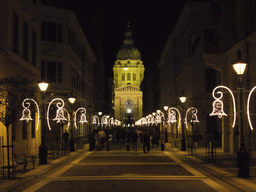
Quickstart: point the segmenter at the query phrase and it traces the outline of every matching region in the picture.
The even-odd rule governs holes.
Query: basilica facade
[[[134,45],[134,42],[132,38],[132,31],[128,28],[125,33],[125,40],[123,41],[123,45],[116,55],[116,60],[113,68],[114,80],[114,91],[115,95],[114,98],[114,102],[115,118],[121,120],[125,126],[133,126],[135,121],[143,117],[142,109],[143,107],[143,96],[142,92],[140,88],[141,83],[144,77],[144,72],[145,68],[141,59],[141,54],[138,50]]]

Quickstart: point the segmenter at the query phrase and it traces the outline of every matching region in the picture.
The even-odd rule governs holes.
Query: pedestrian
[[[133,150],[133,151],[137,152],[137,145],[138,135],[136,131],[133,131],[132,136]]]
[[[143,138],[143,148],[144,154],[147,152],[147,154],[150,149],[150,138],[149,133],[145,132]]]
[[[65,150],[69,149],[68,148],[68,145],[69,133],[65,130],[64,134],[63,132],[64,146]]]
[[[95,135],[93,131],[89,136],[89,151],[91,151],[95,149]]]

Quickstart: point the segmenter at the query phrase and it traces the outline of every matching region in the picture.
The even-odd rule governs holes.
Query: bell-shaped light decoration
[[[26,109],[23,109],[22,113],[22,117],[21,117],[20,121],[25,120],[28,122],[31,120],[34,120],[32,119],[30,114],[31,114],[29,109],[28,108],[24,108]]]
[[[83,123],[81,124],[88,122],[86,119],[86,116],[84,112],[82,113],[81,114],[79,123]]]
[[[209,115],[211,116],[215,116],[217,115],[220,119],[222,116],[226,116],[228,115],[224,112],[223,107],[223,102],[221,100],[217,99],[213,102],[212,107],[213,105],[213,110],[211,114]]]
[[[197,112],[198,112],[196,108],[192,107],[192,113],[190,123],[192,124],[200,122],[199,121],[197,116]]]
[[[59,108],[58,108],[56,112],[56,116],[53,120],[57,122],[55,123],[66,123],[64,122],[68,120],[65,118],[64,111],[63,107]]]
[[[171,110],[168,115],[168,123],[171,123],[172,124],[177,122],[176,115],[175,111]]]

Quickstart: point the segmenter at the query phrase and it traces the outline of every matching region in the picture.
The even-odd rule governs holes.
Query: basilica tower
[[[132,31],[130,30],[128,24],[128,28],[125,33],[125,40],[123,41],[123,45],[116,55],[116,60],[113,68],[114,80],[114,87],[115,97],[114,99],[115,117],[123,122],[127,126],[132,126],[138,119],[142,118],[142,92],[140,89],[140,85],[144,77],[144,71],[145,69],[142,61],[141,60],[141,54],[138,50],[134,45],[134,42],[132,38]]]

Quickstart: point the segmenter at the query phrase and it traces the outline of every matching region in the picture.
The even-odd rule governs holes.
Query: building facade
[[[125,33],[125,39],[123,42],[123,46],[116,55],[116,59],[115,64],[113,68],[114,80],[114,102],[115,118],[120,120],[124,122],[131,121],[132,123],[126,123],[126,126],[133,126],[134,122],[142,117],[142,109],[143,105],[142,100],[142,92],[140,89],[140,85],[144,77],[144,72],[145,68],[141,59],[141,54],[138,50],[134,45],[134,42],[132,38],[132,31],[128,28]]]
[[[53,98],[60,98],[64,100],[66,109],[72,114],[71,107],[68,101],[68,97],[72,94],[77,98],[73,108],[75,110],[80,107],[86,108],[88,113],[88,105],[93,106],[93,65],[96,61],[94,54],[74,13],[73,12],[48,6],[42,5],[39,0],[32,1],[22,0],[2,0],[0,4],[3,9],[0,10],[0,22],[3,27],[0,30],[0,44],[1,48],[0,55],[0,65],[1,67],[0,78],[11,77],[19,79],[29,79],[37,90],[30,97],[39,103],[40,110],[42,105],[41,95],[37,83],[43,80],[48,81],[49,86],[45,94],[45,100],[48,105]],[[34,105],[31,113],[33,121],[28,122],[24,121],[20,121],[22,114],[22,101],[26,98],[22,98],[21,102],[17,108],[16,115],[9,128],[9,144],[14,144],[14,151],[17,155],[26,154],[33,154],[37,153],[41,142],[41,121],[37,118],[39,114],[34,109]],[[46,136],[46,144],[50,146],[52,143],[59,142],[66,127],[62,129],[61,125],[57,124],[51,120],[52,131],[48,130]],[[74,137],[78,139],[88,136],[89,129],[88,124],[78,125],[78,129],[74,129]],[[6,145],[7,137],[6,127],[0,121],[0,146]],[[50,119],[54,118],[56,114],[52,113]]]
[[[208,133],[214,133],[214,139],[218,140],[221,145],[224,152],[234,153],[238,152],[240,145],[240,131],[239,112],[236,118],[236,124],[233,128],[234,111],[234,107],[231,95],[225,90],[221,89],[217,91],[223,91],[223,111],[228,115],[221,118],[217,116],[209,116],[213,111],[212,104],[214,100],[212,92],[216,86],[221,85],[228,87],[234,93],[236,104],[236,112],[241,107],[239,103],[238,90],[238,77],[232,66],[233,62],[238,58],[237,52],[241,50],[241,58],[247,62],[247,67],[243,76],[244,98],[243,123],[246,148],[251,156],[255,156],[256,145],[255,144],[255,130],[249,126],[249,122],[246,116],[247,100],[250,91],[255,85],[255,45],[255,36],[256,8],[255,1],[246,1],[237,0],[232,2],[215,0],[211,3],[196,3],[190,2],[185,5],[173,30],[169,37],[163,50],[159,64],[160,90],[160,106],[164,106],[165,101],[169,106],[176,106],[181,109],[179,97],[183,92],[187,99],[185,106],[186,109],[192,106],[198,108],[198,120],[200,121],[195,128],[198,134],[202,135],[205,146],[209,143],[207,140]],[[255,95],[252,93],[250,105],[250,114],[252,126],[255,126],[255,111],[253,107],[255,104]],[[190,127],[187,131],[188,134]]]

